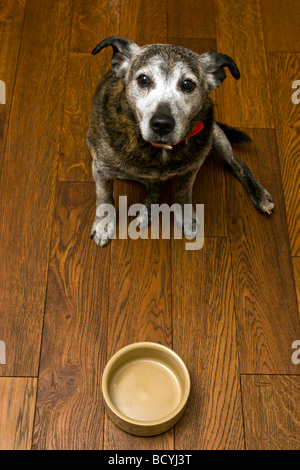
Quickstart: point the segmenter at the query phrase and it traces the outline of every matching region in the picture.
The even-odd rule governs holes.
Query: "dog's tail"
[[[246,133],[235,128],[219,122],[217,122],[217,124],[223,131],[230,142],[235,143],[247,143],[251,142],[251,140],[250,136]]]

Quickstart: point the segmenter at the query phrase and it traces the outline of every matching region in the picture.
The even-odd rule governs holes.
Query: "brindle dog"
[[[141,228],[147,226],[151,218],[151,204],[158,204],[163,183],[173,176],[177,177],[174,197],[180,208],[185,204],[191,204],[193,184],[197,173],[213,146],[227,162],[246,189],[255,207],[264,213],[270,214],[274,207],[272,196],[259,184],[246,165],[234,155],[230,142],[246,142],[250,140],[247,134],[220,123],[214,122],[213,105],[208,93],[220,85],[226,77],[224,67],[228,67],[234,78],[239,80],[240,74],[238,68],[233,59],[222,53],[210,52],[200,55],[188,49],[178,46],[163,44],[157,44],[140,47],[128,39],[114,36],[101,41],[91,53],[96,54],[106,47],[112,45],[113,51],[111,62],[112,70],[107,73],[98,84],[93,100],[87,142],[93,161],[93,174],[96,184],[96,208],[105,203],[113,204],[113,178],[137,180],[146,186],[147,192],[144,204],[147,210],[139,214],[138,223]],[[100,247],[106,246],[115,233],[115,223],[112,219],[103,228],[102,217],[96,209],[96,218],[92,228],[92,237]],[[194,212],[192,223],[193,230],[197,229],[197,220]],[[175,213],[175,222],[182,224],[182,219]],[[191,236],[185,227],[181,227],[187,237]]]

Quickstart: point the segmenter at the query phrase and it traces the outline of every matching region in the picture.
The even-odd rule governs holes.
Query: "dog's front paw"
[[[184,221],[183,229],[185,237],[189,239],[191,239],[195,238],[196,235],[199,230],[200,226],[200,223],[198,218],[195,214],[191,219],[185,220]]]
[[[180,231],[184,233],[184,236],[188,239],[194,239],[200,227],[200,223],[198,218],[194,210],[187,211],[185,208],[185,213],[182,209],[182,207],[178,207],[174,212],[174,221],[177,227]]]
[[[92,227],[91,233],[91,237],[99,247],[105,247],[110,241],[114,237],[116,229],[115,219],[106,217],[96,217],[95,221]]]
[[[139,214],[139,215],[136,219],[136,225],[142,230],[147,227],[151,222],[151,215],[146,206],[143,206],[140,211]]]
[[[263,213],[265,213],[271,215],[275,205],[272,197],[268,192],[268,191],[262,187],[261,192],[257,198],[256,199],[254,203],[259,210]]]

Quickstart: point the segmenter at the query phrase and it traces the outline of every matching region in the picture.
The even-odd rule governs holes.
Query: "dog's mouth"
[[[174,142],[174,139],[171,139],[170,136],[163,136],[163,137],[151,135],[145,136],[142,135],[144,141],[154,146],[159,146],[163,147],[168,146],[172,146],[176,144],[176,142]]]
[[[149,140],[148,142],[153,145],[168,146],[174,145],[174,143],[173,142],[169,142],[162,140],[151,140],[151,141]]]
[[[170,137],[162,137],[164,138],[156,139],[157,138],[151,139],[147,139],[147,143],[148,142],[155,147],[168,148],[172,148],[172,147],[177,145],[177,143],[181,142],[180,138],[179,140],[170,139]]]
[[[153,147],[167,149],[169,150],[172,149],[173,146],[177,144],[170,143],[163,141],[149,141],[149,142]]]
[[[152,146],[164,148],[165,147],[170,148],[176,145],[182,139],[181,134],[181,132],[179,136],[177,132],[171,132],[167,134],[163,135],[156,135],[152,132],[150,132],[147,128],[147,132],[143,132],[142,128],[141,130],[141,134],[144,141],[152,145]]]
[[[155,147],[162,148],[171,149],[178,144],[182,142],[187,142],[189,138],[190,138],[202,131],[204,127],[204,123],[200,121],[196,125],[193,129],[191,133],[186,137],[174,142],[167,141],[162,139],[160,140],[154,139],[156,140],[148,140],[149,143]]]
[[[149,122],[145,125],[142,121],[139,126],[141,135],[144,141],[154,146],[161,147],[170,147],[175,145],[180,140],[178,135],[179,133],[177,129],[172,129],[172,131],[163,133],[161,132],[154,132],[149,126]]]
[[[156,138],[155,136],[150,136],[150,138],[145,139],[147,142],[151,144],[151,145],[164,147],[165,146],[172,146],[176,145],[177,141],[174,141],[174,138],[170,138],[170,136],[165,136]],[[155,138],[152,138],[153,137]]]

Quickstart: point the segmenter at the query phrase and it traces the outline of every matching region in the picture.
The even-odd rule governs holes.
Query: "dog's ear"
[[[240,74],[239,70],[233,59],[228,55],[215,52],[207,52],[207,53],[200,55],[200,64],[205,72],[206,76],[206,87],[208,93],[220,86],[226,77],[226,74],[223,67],[228,67],[232,75],[236,79],[240,79]]]
[[[117,36],[112,36],[107,38],[102,41],[93,49],[92,54],[94,55],[98,53],[103,49],[108,46],[112,46],[113,50],[113,55],[111,60],[111,64],[112,68],[116,74],[120,78],[124,78],[129,65],[131,59],[135,53],[139,50],[139,46],[136,45],[133,41]]]

